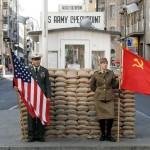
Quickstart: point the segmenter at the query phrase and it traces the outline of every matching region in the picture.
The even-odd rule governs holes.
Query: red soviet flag
[[[121,88],[124,89],[129,90],[140,93],[145,94],[150,94],[150,62],[149,62],[141,57],[137,55],[136,55],[128,50],[127,50],[123,48],[123,74]]]

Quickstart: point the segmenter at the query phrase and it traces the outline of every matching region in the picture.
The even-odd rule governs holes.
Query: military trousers
[[[40,119],[36,117],[34,119],[30,114],[29,112],[28,114],[28,139],[36,138],[39,139],[43,139],[44,138],[45,130],[45,126],[42,124]]]

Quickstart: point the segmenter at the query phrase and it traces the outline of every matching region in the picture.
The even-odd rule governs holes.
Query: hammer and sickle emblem
[[[135,66],[140,68],[143,69],[143,62],[140,58],[140,61],[136,58],[133,60],[137,63],[132,65],[134,68]]]

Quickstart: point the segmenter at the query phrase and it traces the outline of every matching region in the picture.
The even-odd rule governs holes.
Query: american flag
[[[13,66],[14,70],[14,78],[15,86],[17,87],[22,100],[27,108],[32,117],[39,117],[43,125],[49,125],[50,123],[49,114],[50,102],[49,102],[39,86],[38,86],[37,82],[33,79],[31,75],[25,67],[19,60],[12,50],[11,50]]]

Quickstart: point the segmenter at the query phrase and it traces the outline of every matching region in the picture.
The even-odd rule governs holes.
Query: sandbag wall
[[[46,127],[46,132],[45,134],[46,138],[54,138],[58,137],[67,138],[99,138],[100,132],[99,125],[97,121],[95,108],[94,103],[94,92],[91,91],[89,87],[90,78],[91,78],[94,72],[92,69],[73,70],[69,69],[56,70],[54,69],[49,69],[50,78],[51,82],[51,88],[52,92],[50,112],[51,125]],[[131,138],[135,138],[135,133],[134,129],[135,125],[135,112],[134,93],[129,91],[124,91],[120,94],[121,98],[119,98],[119,89],[114,89],[115,96],[115,117],[113,126],[112,131],[113,136],[117,137],[118,113],[118,102],[120,99],[120,113],[119,111],[120,118],[119,122],[120,130],[120,137]],[[21,108],[22,114],[23,119],[21,119],[21,123],[22,131],[23,138],[27,137],[27,113],[25,110],[23,103],[21,103]]]
[[[18,101],[20,109],[20,117],[21,131],[21,135],[22,139],[27,139],[28,137],[28,119],[27,121],[28,113],[27,108],[25,106],[20,97],[17,97],[20,99]]]
[[[122,97],[123,109],[123,113],[124,115],[123,120],[123,137],[128,138],[135,138],[135,94],[133,92],[126,90],[125,89],[122,93]]]

